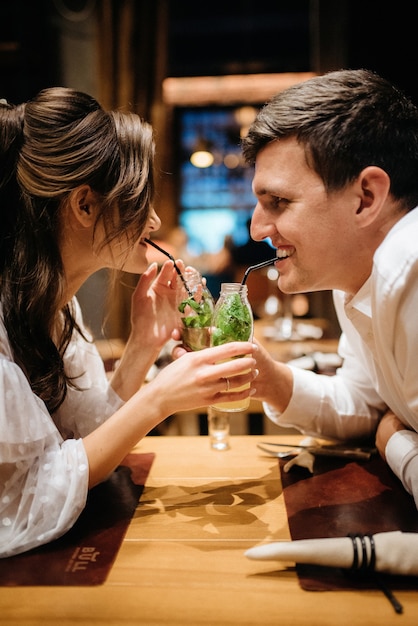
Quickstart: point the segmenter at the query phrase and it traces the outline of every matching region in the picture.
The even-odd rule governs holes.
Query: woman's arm
[[[90,487],[101,481],[116,467],[131,448],[153,428],[169,416],[181,410],[190,410],[208,406],[221,400],[229,401],[247,398],[251,393],[249,389],[235,393],[234,389],[247,383],[252,383],[257,374],[255,367],[255,360],[252,356],[254,345],[248,342],[233,342],[224,345],[195,352],[188,352],[164,368],[151,382],[144,385],[118,410],[104,423],[84,438],[84,444],[88,458],[90,476],[89,483]],[[230,381],[230,392],[226,393],[226,378]],[[243,355],[249,358],[234,358]]]

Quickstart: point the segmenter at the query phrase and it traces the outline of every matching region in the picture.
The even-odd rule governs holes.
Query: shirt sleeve
[[[395,474],[401,481],[406,491],[413,496],[417,509],[418,507],[418,433],[408,430],[402,430],[394,433],[386,445],[385,454],[387,462],[390,467]]]
[[[339,353],[344,363],[334,376],[321,375],[295,367],[291,367],[293,375],[293,390],[291,399],[285,411],[281,413],[265,403],[264,408],[267,416],[279,426],[296,428],[304,434],[342,440],[365,438],[374,435],[378,422],[385,405],[370,381],[367,373],[353,354],[343,333],[339,343]]]

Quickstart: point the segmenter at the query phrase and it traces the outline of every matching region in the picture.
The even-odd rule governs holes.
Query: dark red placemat
[[[155,455],[151,453],[145,454],[130,454],[124,459],[123,463],[107,480],[90,491],[86,506],[73,528],[59,539],[41,547],[22,554],[0,560],[0,585],[7,586],[51,586],[98,585],[104,582],[115,559],[131,519],[136,509]]]
[[[362,462],[351,462],[323,457],[316,457],[313,476],[304,468],[294,467],[287,473],[283,471],[284,461],[280,459],[281,476],[291,538],[294,540],[327,537],[341,537],[353,533],[371,534],[394,530],[418,532],[418,514],[413,499],[404,489],[399,481],[377,454],[368,461]],[[361,588],[374,586],[373,578],[359,577],[339,569],[298,564],[296,568],[300,584],[303,589],[314,591],[337,589]],[[393,588],[418,588],[418,578],[387,576],[386,579]]]

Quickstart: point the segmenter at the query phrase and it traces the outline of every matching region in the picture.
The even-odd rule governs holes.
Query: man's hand
[[[408,429],[408,427],[400,421],[392,411],[388,410],[382,418],[378,426],[376,434],[376,446],[381,457],[386,461],[385,452],[386,446],[390,438],[395,432]]]

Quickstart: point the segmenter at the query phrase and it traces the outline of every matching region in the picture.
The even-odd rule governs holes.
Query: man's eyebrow
[[[267,186],[266,188],[265,182],[262,181],[258,182],[257,179],[254,179],[252,185],[253,192],[257,192],[258,195],[265,195],[271,193]]]
[[[257,188],[257,184],[253,186],[253,192],[257,194],[255,195],[262,196],[267,195],[274,196],[278,196],[282,197],[283,194],[278,192],[278,190],[274,188],[270,188],[263,186],[259,188]]]

